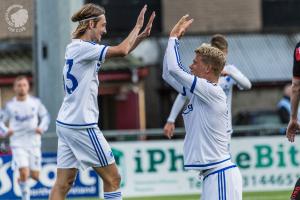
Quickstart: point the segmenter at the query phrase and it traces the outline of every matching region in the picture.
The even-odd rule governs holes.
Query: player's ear
[[[89,22],[88,28],[90,29],[94,28],[94,21],[93,20],[89,20],[88,24]]]
[[[206,65],[206,66],[205,70],[207,74],[210,73],[211,69],[211,65]]]

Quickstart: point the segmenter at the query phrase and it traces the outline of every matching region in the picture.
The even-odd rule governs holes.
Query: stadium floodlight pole
[[[63,98],[63,89],[62,72],[64,61],[65,46],[70,42],[70,36],[73,28],[70,19],[72,13],[83,5],[84,1],[82,0],[63,1],[59,0],[36,0],[35,3],[35,21],[36,19],[33,45],[35,62],[35,74],[36,92],[43,102],[49,111],[51,118],[51,124],[49,128],[49,132],[55,133],[55,122],[59,108]]]

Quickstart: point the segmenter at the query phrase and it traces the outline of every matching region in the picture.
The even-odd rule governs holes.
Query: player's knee
[[[117,187],[117,190],[120,186],[121,180],[121,176],[119,174],[115,177],[114,178],[113,184]]]
[[[28,180],[28,176],[25,174],[20,174],[20,179],[19,177],[20,181],[24,182]]]
[[[35,180],[35,181],[39,181],[39,174],[31,174],[31,178]]]
[[[20,169],[19,173],[20,175],[20,181],[22,181],[23,182],[28,180],[29,176],[28,170],[24,169]]]
[[[70,179],[66,181],[56,181],[55,186],[57,190],[59,190],[60,193],[66,194],[71,188],[73,184],[74,180],[75,179]]]
[[[114,191],[118,189],[119,189],[121,181],[121,177],[118,173],[117,175],[111,177],[105,181],[106,186],[110,188],[110,190]]]

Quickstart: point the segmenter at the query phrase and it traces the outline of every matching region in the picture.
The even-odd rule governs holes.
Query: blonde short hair
[[[202,45],[196,49],[195,52],[196,54],[200,55],[203,63],[207,65],[211,66],[211,67],[213,71],[216,76],[219,76],[225,65],[226,61],[226,60],[225,56],[223,52],[217,48],[210,46],[206,45]]]

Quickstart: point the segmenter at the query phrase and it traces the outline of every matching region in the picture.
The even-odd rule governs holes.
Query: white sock
[[[28,181],[23,182],[21,181],[20,180],[19,184],[21,191],[22,196],[22,200],[30,200],[30,188],[28,184]]]
[[[122,195],[120,190],[116,190],[118,191],[110,192],[104,192],[104,200],[122,200]]]

